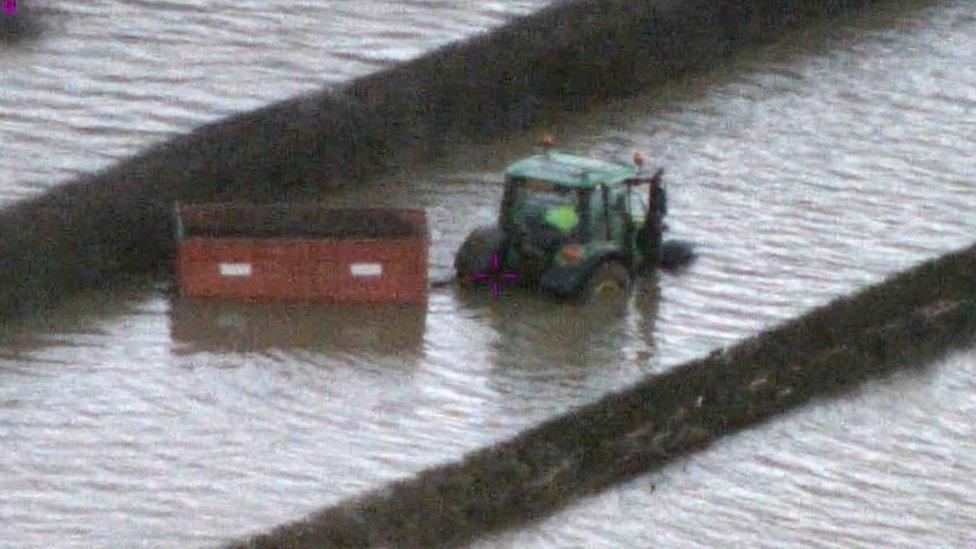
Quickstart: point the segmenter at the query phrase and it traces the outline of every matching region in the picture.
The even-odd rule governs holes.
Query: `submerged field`
[[[152,281],[113,292],[86,293],[46,317],[48,321],[10,336],[0,352],[0,538],[14,545],[207,545],[253,533],[512,435],[544,419],[734,342],[930,257],[967,245],[976,231],[972,118],[976,8],[963,1],[905,3],[816,28],[740,53],[728,65],[574,117],[563,117],[551,128],[562,147],[609,157],[640,147],[652,163],[668,168],[672,234],[697,242],[701,259],[680,276],[664,275],[644,281],[625,314],[614,317],[513,292],[493,302],[488,295],[434,289],[427,309],[418,311],[202,306],[170,297]],[[271,12],[260,4],[222,4],[216,15],[179,3],[153,9],[131,2],[49,3],[49,31],[0,58],[0,114],[3,118],[0,193],[12,203],[70,175],[100,168],[174,131],[360,74],[538,7],[530,2],[469,3],[341,2]],[[705,452],[587,500],[540,524],[483,542],[488,545],[563,545],[797,543],[821,537],[837,545],[964,543],[971,537],[975,409],[971,403],[976,355],[971,351],[867,385],[849,398],[820,403],[715,444]],[[448,276],[454,250],[469,229],[493,221],[500,193],[494,173],[535,146],[534,131],[483,147],[463,145],[436,167],[412,169],[368,187],[331,191],[322,198],[337,204],[425,206],[432,222],[432,278]],[[270,20],[278,38],[258,39]],[[262,61],[255,69],[237,61],[250,55]],[[356,33],[327,32],[347,26]]]

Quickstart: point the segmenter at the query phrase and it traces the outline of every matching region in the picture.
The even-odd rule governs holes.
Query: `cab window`
[[[635,224],[641,224],[646,217],[647,207],[646,197],[647,193],[647,187],[636,186],[630,191],[627,198],[627,203],[628,211]]]
[[[523,198],[525,206],[530,209],[549,209],[564,206],[570,206],[575,208],[577,201],[576,193],[571,188],[554,184],[550,182],[530,179],[525,181],[522,187]]]

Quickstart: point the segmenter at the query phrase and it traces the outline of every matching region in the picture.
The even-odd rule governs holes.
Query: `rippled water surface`
[[[11,47],[0,41],[0,114],[3,142],[0,157],[0,200],[18,197],[76,175],[102,168],[146,146],[204,123],[361,75],[491,27],[545,4],[547,0],[320,0],[313,2],[270,2],[262,0],[151,0],[43,0],[21,3],[21,11],[40,31],[36,39],[27,39]]]
[[[645,279],[623,314],[546,301],[508,290],[495,302],[485,293],[463,294],[451,287],[433,290],[427,308],[401,310],[203,303],[171,297],[153,284],[78,297],[45,323],[8,339],[0,354],[0,545],[206,545],[260,530],[496,440],[636,379],[727,344],[925,259],[972,242],[976,233],[976,4],[950,0],[889,8],[746,51],[726,67],[569,120],[554,129],[563,146],[609,157],[639,148],[669,171],[672,234],[696,241],[701,258],[683,273]],[[1,193],[9,200],[103,165],[192,125],[353,76],[505,20],[543,2],[322,2],[271,13],[260,3],[44,3],[50,29],[0,57]],[[968,546],[976,532],[976,353],[968,352],[865,386],[846,398],[818,403],[715,444],[705,452],[584,501],[540,523],[480,542],[487,546],[732,546],[810,544],[829,546]],[[335,204],[383,203],[426,207],[432,224],[431,275],[448,277],[453,252],[469,229],[492,220],[501,193],[491,173],[531,149],[531,136],[518,136],[504,146],[473,151],[413,178],[327,196]]]

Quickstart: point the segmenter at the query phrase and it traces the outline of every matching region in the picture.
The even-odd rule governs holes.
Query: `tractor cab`
[[[623,291],[635,273],[659,264],[665,200],[660,171],[649,177],[642,173],[642,159],[635,153],[634,164],[614,163],[561,151],[547,150],[511,164],[505,172],[504,190],[497,226],[478,229],[471,234],[459,250],[455,263],[458,276],[462,283],[490,266],[484,261],[495,253],[502,258],[500,268],[519,271],[520,280],[537,284],[545,291],[564,297],[592,293],[600,288],[613,286]]]

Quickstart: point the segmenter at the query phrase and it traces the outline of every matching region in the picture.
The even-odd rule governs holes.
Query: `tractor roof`
[[[506,171],[507,176],[548,181],[560,185],[578,187],[589,187],[601,184],[616,184],[623,180],[637,175],[637,169],[633,166],[608,162],[558,151],[551,151],[526,158],[510,165]]]

